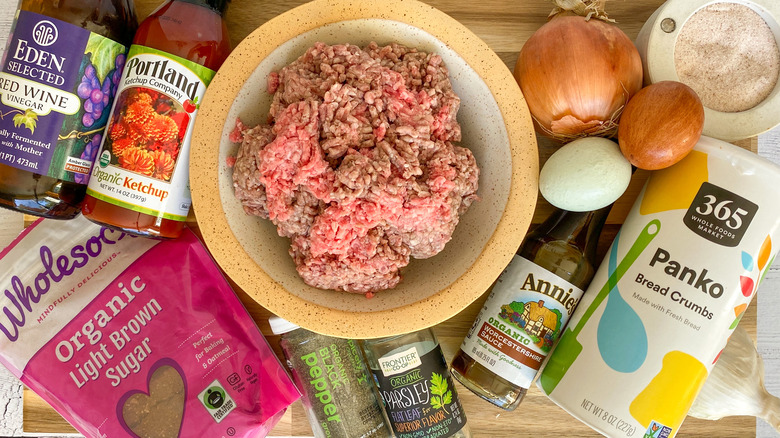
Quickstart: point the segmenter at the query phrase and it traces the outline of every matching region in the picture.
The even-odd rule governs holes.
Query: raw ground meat
[[[364,49],[351,45],[327,45],[319,42],[291,64],[270,75],[267,86],[273,97],[268,123],[249,128],[238,119],[230,140],[241,143],[234,163],[233,174],[235,194],[247,213],[272,220],[281,235],[292,239],[290,253],[304,282],[314,287],[370,294],[396,286],[401,279],[400,270],[413,258],[427,258],[439,253],[450,239],[460,217],[477,197],[479,171],[471,151],[454,144],[462,138],[456,118],[460,102],[452,89],[447,70],[440,57],[395,44],[382,47],[372,43]]]

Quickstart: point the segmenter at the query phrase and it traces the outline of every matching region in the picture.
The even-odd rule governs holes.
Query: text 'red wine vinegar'
[[[104,130],[126,58],[126,53],[138,25],[132,0],[22,0],[20,4],[0,67],[0,92],[3,96],[0,106],[0,206],[24,213],[55,219],[69,219],[79,215],[93,161],[104,134]]]
[[[191,205],[189,189],[189,147],[196,115],[207,86],[230,52],[229,38],[223,15],[230,0],[173,0],[165,3],[141,24],[128,54],[127,63],[102,145],[90,178],[83,210],[84,215],[92,221],[136,235],[158,238],[177,238],[184,227]]]

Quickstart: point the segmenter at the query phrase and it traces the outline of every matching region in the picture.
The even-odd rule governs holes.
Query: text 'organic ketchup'
[[[223,16],[229,0],[173,0],[165,3],[142,22],[131,47],[105,137],[90,178],[82,214],[92,221],[141,236],[163,238],[177,238],[183,229],[191,204],[189,189],[189,149],[195,117],[208,84],[230,52],[229,36]]]

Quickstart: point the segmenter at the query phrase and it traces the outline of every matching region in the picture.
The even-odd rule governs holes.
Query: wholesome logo
[[[79,269],[87,265],[91,260],[100,256],[106,246],[115,244],[127,235],[121,232],[101,228],[98,234],[91,236],[82,244],[76,245],[55,258],[50,248],[44,245],[39,249],[41,265],[37,275],[27,274],[35,272],[34,268],[25,269],[25,273],[21,274],[25,280],[18,275],[11,275],[10,286],[4,290],[5,300],[0,317],[0,330],[12,343],[18,339],[20,330],[27,323],[29,314],[33,313],[34,306],[59,282],[72,275]]]
[[[43,20],[37,23],[33,29],[32,34],[34,41],[39,45],[45,47],[52,45],[58,40],[58,29],[51,21]]]

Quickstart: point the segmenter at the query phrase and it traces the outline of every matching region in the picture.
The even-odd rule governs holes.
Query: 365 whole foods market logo
[[[728,247],[737,247],[758,210],[758,205],[736,194],[708,182],[703,182],[697,194],[684,217],[684,223],[691,231],[713,243]]]
[[[51,21],[43,20],[38,22],[33,29],[32,34],[35,43],[41,46],[46,47],[55,43],[58,38],[58,29]]]

